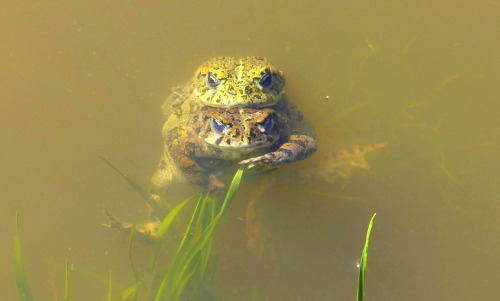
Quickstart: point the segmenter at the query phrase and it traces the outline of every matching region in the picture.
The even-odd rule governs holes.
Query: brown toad
[[[289,111],[278,105],[265,108],[224,108],[208,107],[195,99],[190,98],[177,107],[168,119],[163,128],[164,148],[164,153],[159,165],[158,169],[152,179],[153,186],[161,189],[176,181],[188,180],[193,183],[203,185],[207,184],[212,188],[219,188],[223,186],[220,177],[227,173],[232,173],[238,168],[239,164],[246,164],[266,166],[275,166],[303,159],[313,153],[316,148],[315,140],[308,136],[298,135],[294,133],[290,125],[294,124],[290,119]]]

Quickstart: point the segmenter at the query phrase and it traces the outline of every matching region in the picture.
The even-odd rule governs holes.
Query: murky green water
[[[500,278],[500,204],[499,54],[500,6],[496,1],[419,1],[345,1],[297,2],[281,1],[160,2],[82,1],[78,4],[60,1],[4,4],[0,16],[0,99],[1,233],[4,251],[0,253],[0,300],[16,300],[12,258],[15,210],[21,211],[21,233],[28,276],[37,300],[63,300],[65,258],[70,261],[72,300],[102,300],[106,297],[108,270],[112,269],[116,292],[134,283],[128,263],[127,236],[99,227],[104,222],[103,207],[128,220],[134,220],[144,205],[125,182],[98,158],[102,154],[146,187],[162,151],[161,130],[163,120],[159,108],[171,88],[188,80],[200,63],[214,56],[267,55],[287,76],[287,95],[317,127],[319,152],[306,162],[281,169],[272,180],[276,187],[265,194],[262,218],[274,256],[264,251],[262,261],[245,247],[245,209],[258,182],[245,183],[218,230],[214,250],[220,258],[212,289],[224,300],[355,300],[357,279],[356,261],[362,250],[367,223],[374,212],[378,213],[371,239],[366,292],[369,300],[458,300],[495,299]],[[349,180],[329,184],[317,182],[302,186],[290,181],[290,174],[300,167],[320,163],[329,153],[355,145],[370,145],[387,142],[387,147],[367,156],[370,170],[355,170]],[[150,249],[137,245],[137,265],[146,267]],[[178,194],[180,198],[197,190],[190,185]]]

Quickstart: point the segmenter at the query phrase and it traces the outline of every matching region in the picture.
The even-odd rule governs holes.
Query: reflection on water
[[[108,270],[112,270],[116,293],[134,283],[128,260],[128,237],[98,227],[105,221],[104,208],[131,222],[145,206],[125,182],[98,159],[104,155],[145,188],[161,153],[161,105],[171,87],[185,83],[200,62],[218,55],[237,56],[264,55],[287,74],[287,95],[316,126],[319,150],[311,159],[281,169],[269,177],[244,183],[220,226],[213,246],[218,262],[212,289],[223,300],[353,300],[356,293],[356,261],[362,249],[367,222],[375,211],[378,216],[372,234],[367,275],[367,296],[374,300],[448,300],[495,299],[500,267],[494,256],[499,253],[499,151],[500,128],[495,118],[500,114],[498,81],[500,61],[497,51],[500,6],[492,2],[447,1],[431,5],[419,2],[386,1],[382,4],[366,1],[310,4],[281,2],[155,3],[87,2],[75,3],[57,2],[13,3],[4,8],[1,24],[2,47],[0,136],[3,191],[1,221],[4,241],[13,241],[15,211],[19,209],[22,217],[21,232],[26,267],[35,297],[41,300],[62,300],[65,258],[74,267],[70,274],[72,295],[75,300],[101,299],[106,295]],[[329,183],[318,179],[298,185],[294,179],[301,170],[317,166],[342,149],[386,143],[386,147],[365,155],[370,169],[354,169],[350,178]],[[0,254],[2,272],[1,300],[16,300],[11,251]],[[245,211],[256,191],[262,191],[255,213],[262,228],[247,229]],[[260,251],[247,248],[246,234],[266,230],[265,248]],[[136,266],[146,268],[151,249],[136,243]],[[198,190],[195,186],[182,186],[171,197],[179,201]],[[188,206],[182,220],[186,223],[193,208]]]

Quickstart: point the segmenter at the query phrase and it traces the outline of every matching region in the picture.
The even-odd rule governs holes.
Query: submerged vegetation
[[[363,301],[364,299],[364,293],[365,279],[366,267],[368,251],[369,239],[373,223],[376,216],[376,214],[375,213],[372,217],[367,230],[366,239],[365,245],[360,259],[359,266],[358,286],[357,295],[357,300],[359,301]]]
[[[14,259],[15,277],[17,288],[18,293],[20,300],[25,301],[29,301],[33,300],[33,296],[30,289],[25,272],[24,268],[24,264],[22,256],[21,249],[19,230],[19,210],[16,214],[16,231],[14,251]]]
[[[211,293],[203,287],[205,282],[213,272],[209,268],[209,263],[212,240],[224,213],[235,196],[242,178],[243,168],[239,168],[232,180],[227,193],[218,211],[215,200],[210,197],[207,189],[192,196],[175,206],[162,219],[158,230],[151,262],[151,280],[149,284],[139,278],[132,259],[132,244],[137,233],[134,225],[131,230],[129,248],[129,258],[131,267],[136,283],[125,289],[117,296],[113,298],[113,284],[111,270],[109,274],[109,279],[107,301],[136,300],[153,300],[158,301],[163,300],[174,301],[183,300],[188,296],[187,288],[191,286],[189,294],[201,294],[205,296]],[[176,253],[166,272],[162,275],[158,268],[159,256],[165,234],[171,230],[173,223],[184,206],[190,201],[197,198],[198,203]],[[16,215],[16,230],[14,251],[15,275],[19,298],[23,301],[34,301],[28,282],[24,267],[21,249],[19,230],[19,211]],[[370,233],[375,216],[371,220],[368,228],[365,246],[363,250],[360,262],[357,300],[363,300],[367,253]],[[65,301],[70,301],[68,263],[66,260],[65,283]],[[143,189],[113,166],[108,160],[104,161],[118,172],[141,194]],[[138,288],[143,288],[144,295],[139,298]]]

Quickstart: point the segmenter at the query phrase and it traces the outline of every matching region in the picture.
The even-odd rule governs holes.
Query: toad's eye
[[[228,127],[228,125],[227,125],[219,119],[213,116],[211,125],[215,132],[216,131],[218,133],[224,133],[227,131]]]
[[[259,78],[258,82],[259,86],[263,89],[270,89],[272,86],[273,80],[272,75],[269,69],[266,69],[262,76]]]
[[[257,124],[258,127],[261,132],[265,132],[268,131],[273,128],[274,124],[274,120],[273,120],[272,116],[268,116],[263,122]]]
[[[207,86],[211,88],[212,89],[216,89],[222,82],[214,73],[210,72],[209,72],[206,80],[207,84]]]

